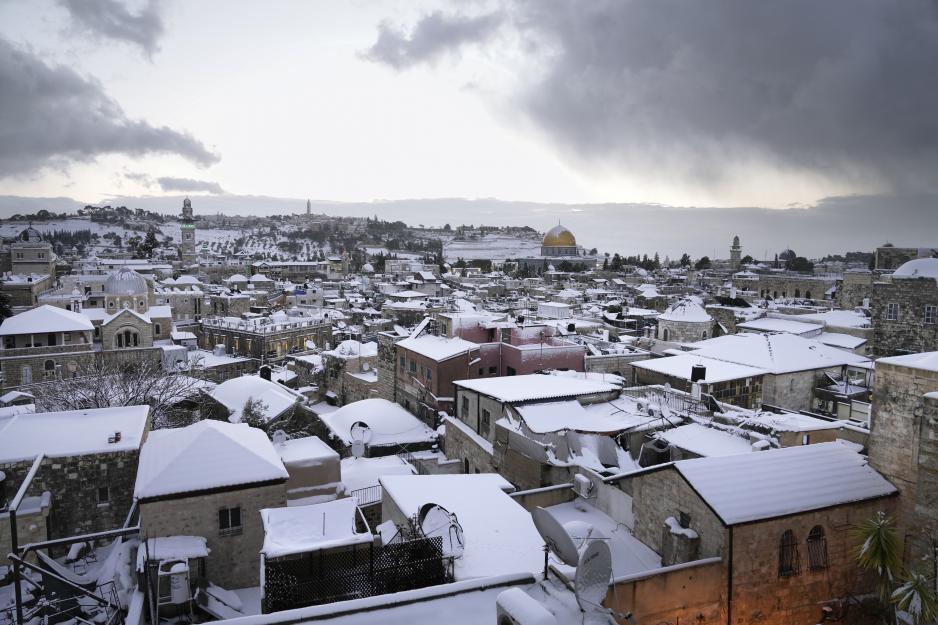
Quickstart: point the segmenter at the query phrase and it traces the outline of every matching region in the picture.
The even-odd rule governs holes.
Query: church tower
[[[739,236],[734,236],[732,245],[730,249],[730,264],[733,271],[738,271],[741,267],[741,248]]]
[[[196,234],[196,228],[194,223],[192,206],[190,198],[185,198],[183,204],[181,219],[181,230],[180,259],[184,267],[192,265],[197,263],[196,246],[195,242]]]

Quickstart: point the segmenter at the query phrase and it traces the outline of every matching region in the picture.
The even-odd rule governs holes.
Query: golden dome
[[[576,247],[576,240],[572,232],[562,225],[558,224],[546,233],[541,246],[548,247]]]

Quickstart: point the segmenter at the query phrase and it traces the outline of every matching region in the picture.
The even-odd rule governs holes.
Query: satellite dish
[[[598,540],[591,542],[579,557],[574,584],[574,590],[577,602],[582,611],[604,610],[602,602],[607,594],[612,571],[612,559],[610,549],[606,541]]]
[[[283,430],[279,429],[273,433],[272,437],[272,441],[274,445],[281,445],[285,443],[288,439],[287,434]]]
[[[364,457],[365,453],[365,444],[361,441],[352,441],[351,448],[351,452],[352,456],[356,458],[360,458]]]
[[[561,524],[552,514],[542,507],[536,507],[532,513],[534,524],[549,549],[565,564],[569,566],[577,566],[579,559],[579,554],[572,539]]]
[[[666,419],[670,418],[672,414],[670,408],[666,402],[661,402],[660,408],[661,416]]]
[[[458,558],[463,555],[465,544],[463,530],[455,514],[434,503],[427,503],[422,506],[418,513],[418,524],[426,537],[442,537],[442,551],[444,556]]]
[[[362,370],[365,371],[369,371],[370,369],[371,368],[369,363],[368,362],[364,362],[363,364],[362,362]]]
[[[350,437],[353,442],[360,441],[364,444],[370,443],[373,438],[373,432],[369,426],[363,421],[355,421],[350,428]]]

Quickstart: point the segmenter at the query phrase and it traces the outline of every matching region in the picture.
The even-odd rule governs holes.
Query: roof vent
[[[121,441],[122,435],[120,431],[116,431],[112,436],[108,437],[108,443],[111,444],[115,444]]]

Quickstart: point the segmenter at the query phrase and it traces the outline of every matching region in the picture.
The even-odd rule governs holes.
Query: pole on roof
[[[17,556],[19,547],[18,538],[16,512],[24,497],[28,488],[35,476],[44,458],[44,454],[40,453],[35,459],[28,473],[9,506],[9,515],[11,526],[11,546],[12,552],[7,556],[13,563],[13,580],[16,615],[18,625],[23,625],[23,606],[22,593],[20,585],[20,568]]]

